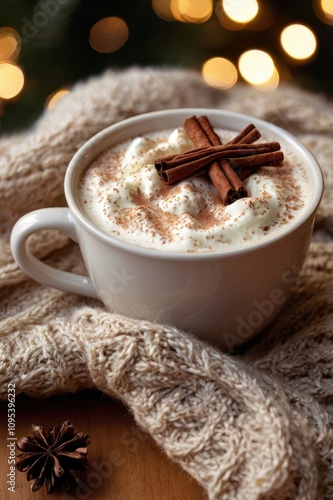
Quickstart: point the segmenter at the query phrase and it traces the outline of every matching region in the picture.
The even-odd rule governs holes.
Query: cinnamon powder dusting
[[[308,180],[306,172],[296,155],[285,150],[285,164],[278,168],[260,167],[254,174],[244,181],[249,197],[242,198],[227,206],[223,202],[216,189],[205,173],[200,173],[174,185],[165,184],[157,173],[154,165],[146,162],[140,163],[142,156],[133,157],[133,164],[123,161],[131,143],[127,142],[114,149],[106,150],[87,168],[82,177],[80,185],[82,208],[93,221],[106,232],[129,242],[156,249],[163,248],[188,252],[209,251],[249,244],[272,233],[290,223],[305,207],[308,194],[307,188]],[[165,154],[174,154],[176,146],[162,149]],[[192,143],[184,143],[181,150],[186,151],[194,147]],[[159,140],[147,141],[150,148],[159,144]],[[168,134],[162,136],[164,141],[168,138]]]

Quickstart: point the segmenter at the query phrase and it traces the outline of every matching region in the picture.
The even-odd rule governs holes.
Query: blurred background
[[[106,0],[0,0],[0,134],[27,128],[48,107],[52,107],[77,81],[100,73],[107,68],[118,69],[134,65],[173,66],[198,69],[207,83],[225,92],[238,82],[254,86],[261,92],[271,92],[284,82],[292,82],[302,87],[333,96],[333,0]]]

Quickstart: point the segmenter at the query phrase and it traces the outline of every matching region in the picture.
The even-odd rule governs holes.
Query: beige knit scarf
[[[239,85],[224,94],[207,88],[197,73],[175,69],[165,70],[132,68],[125,71],[112,71],[77,86],[51,111],[46,111],[32,130],[0,140],[0,358],[0,398],[7,399],[7,382],[15,382],[17,392],[40,397],[92,388],[117,397],[127,405],[141,428],[148,432],[170,457],[196,478],[211,499],[333,499],[333,260],[333,105],[322,97],[291,86],[281,86],[275,93],[265,94]],[[226,354],[172,327],[134,320],[107,312],[100,303],[44,287],[27,278],[12,260],[9,245],[10,230],[19,216],[38,207],[63,205],[63,180],[66,167],[73,154],[88,138],[103,128],[128,116],[158,109],[188,106],[222,108],[258,116],[284,127],[300,138],[315,154],[325,172],[326,190],[318,215],[313,242],[297,289],[275,322],[248,347],[238,354]],[[48,231],[34,236],[30,242],[32,250],[52,264],[71,271],[82,272],[83,265],[76,245],[57,232]]]

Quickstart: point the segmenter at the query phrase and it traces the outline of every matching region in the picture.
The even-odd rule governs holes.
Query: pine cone
[[[48,495],[57,490],[63,492],[67,491],[73,486],[78,484],[80,477],[80,473],[88,469],[89,465],[87,459],[87,447],[90,443],[89,436],[75,430],[70,421],[66,421],[61,425],[55,425],[51,431],[42,426],[32,425],[32,431],[30,435],[26,437],[22,437],[17,443],[17,448],[22,452],[17,457],[16,468],[22,472],[27,472],[27,480],[35,480],[31,487],[33,492],[38,491],[44,484]]]

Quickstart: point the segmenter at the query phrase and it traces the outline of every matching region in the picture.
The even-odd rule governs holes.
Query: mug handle
[[[12,230],[10,243],[13,256],[15,260],[26,274],[41,284],[67,292],[78,294],[93,298],[99,298],[97,291],[90,277],[59,270],[46,264],[31,254],[27,247],[27,240],[30,235],[37,231],[45,229],[57,229],[63,232],[75,242],[77,242],[75,227],[73,219],[68,208],[43,208],[27,214],[22,217],[17,221]]]

